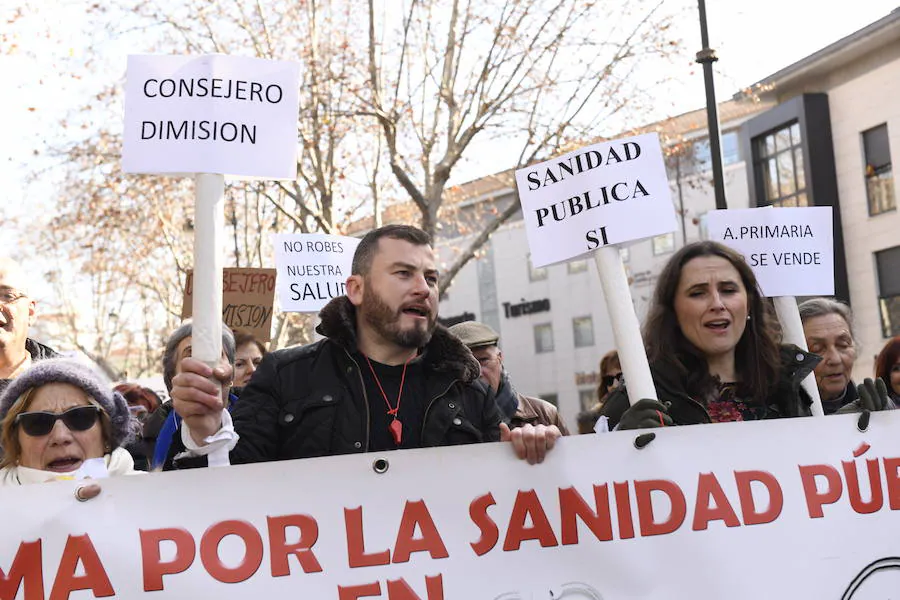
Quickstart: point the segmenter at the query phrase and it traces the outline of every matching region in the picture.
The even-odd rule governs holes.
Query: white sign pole
[[[595,262],[598,269],[612,327],[619,358],[625,379],[629,401],[632,405],[641,399],[658,399],[642,340],[639,322],[636,315],[625,271],[618,248],[614,246],[604,246],[595,252]]]
[[[195,175],[195,234],[194,243],[192,356],[212,367],[217,365],[222,353],[222,309],[223,295],[222,284],[223,262],[221,247],[224,236],[224,176],[220,174],[202,174]]]
[[[773,300],[776,312],[783,330],[783,341],[797,346],[808,352],[806,340],[795,296],[775,296]],[[802,387],[806,390],[812,399],[811,411],[813,416],[825,416],[814,373],[810,373],[801,383]]]

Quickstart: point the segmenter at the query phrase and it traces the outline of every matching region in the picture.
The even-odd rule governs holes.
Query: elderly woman
[[[852,313],[847,305],[832,299],[824,298],[814,298],[800,303],[799,310],[808,347],[811,352],[822,357],[822,361],[815,367],[815,377],[825,415],[832,414],[858,398],[856,386],[851,379],[852,370],[857,356],[857,349],[854,338]]]
[[[800,388],[801,381],[813,370],[818,358],[793,346],[781,346],[771,309],[760,294],[754,274],[739,253],[716,242],[705,241],[686,245],[669,260],[658,280],[645,328],[645,343],[659,402],[645,399],[630,407],[624,385],[610,394],[602,410],[611,427],[622,429],[802,416],[809,415],[810,400]]]
[[[132,437],[135,426],[125,399],[111,388],[110,384],[88,366],[66,359],[48,359],[34,364],[12,382],[0,396],[0,440],[4,453],[0,463],[0,485],[18,485],[64,479],[135,474],[134,463],[124,446]],[[98,485],[77,488],[76,495],[80,501],[99,494]]]

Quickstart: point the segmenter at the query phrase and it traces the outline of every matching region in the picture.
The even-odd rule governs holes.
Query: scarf
[[[64,473],[54,472],[19,466],[11,466],[0,470],[0,486],[13,485],[23,485],[35,483],[42,483],[50,481],[64,480],[69,477],[80,478],[77,474],[68,475]],[[135,470],[133,458],[124,448],[120,447],[103,457],[108,476],[142,474],[143,472]]]
[[[504,367],[501,374],[501,381],[495,398],[498,406],[504,418],[504,422],[508,424],[515,414],[518,409],[519,402],[517,393],[509,380],[508,374]]]

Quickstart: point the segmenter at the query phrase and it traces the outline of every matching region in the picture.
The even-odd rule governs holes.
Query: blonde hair
[[[33,399],[34,391],[40,388],[36,387],[27,390],[17,398],[8,411],[0,427],[0,449],[2,449],[2,456],[0,456],[0,468],[12,467],[18,465],[21,453],[21,446],[19,442],[18,433],[15,421],[17,416],[27,411]],[[105,450],[108,450],[111,437],[112,426],[109,415],[97,401],[89,394],[81,390],[90,404],[100,408],[101,431]],[[52,382],[56,384],[65,382]]]

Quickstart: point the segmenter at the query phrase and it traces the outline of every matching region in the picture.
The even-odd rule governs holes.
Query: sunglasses
[[[20,413],[14,420],[14,425],[19,425],[26,434],[33,437],[39,437],[47,435],[51,432],[57,420],[61,420],[70,431],[85,431],[91,428],[98,420],[101,409],[96,406],[80,406],[71,408],[61,413],[55,413],[40,411]]]
[[[623,373],[619,373],[614,375],[607,375],[602,378],[604,384],[607,388],[612,386],[615,382],[623,380]]]

